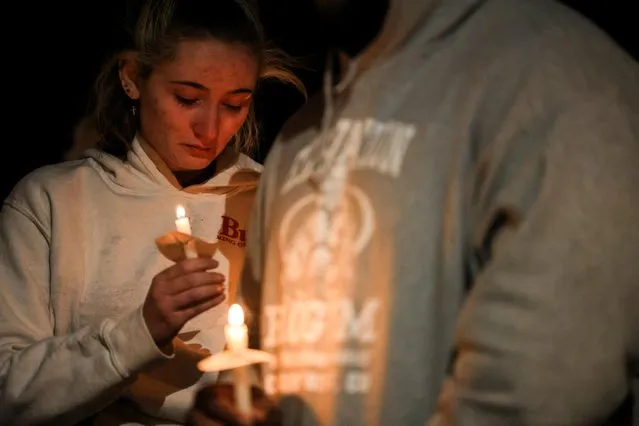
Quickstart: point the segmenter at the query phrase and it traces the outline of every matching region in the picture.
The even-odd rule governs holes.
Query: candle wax
[[[240,305],[234,304],[229,308],[228,319],[228,323],[225,327],[225,333],[228,349],[234,352],[242,352],[248,348],[248,331],[244,321],[244,314]],[[249,377],[247,367],[241,367],[233,369],[234,385],[234,392],[236,404],[239,411],[247,416],[251,414],[251,399]]]
[[[176,225],[177,231],[187,235],[191,235],[192,233],[189,219],[186,215],[186,211],[182,205],[178,205],[176,209],[176,219],[175,223]],[[197,258],[197,251],[195,248],[195,243],[192,239],[184,245],[185,258],[190,259]]]

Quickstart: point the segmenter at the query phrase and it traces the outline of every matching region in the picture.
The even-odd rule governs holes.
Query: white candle
[[[242,307],[238,304],[234,304],[229,308],[228,315],[228,323],[225,327],[226,342],[230,351],[240,352],[248,348],[248,332],[247,327],[244,322],[244,313]],[[236,405],[239,411],[243,414],[249,416],[251,413],[251,398],[249,380],[247,367],[240,367],[233,370],[234,382],[234,390]]]
[[[178,205],[176,209],[176,222],[175,220],[177,230],[182,233],[189,235],[191,235],[191,230],[189,218],[186,215],[185,209],[182,205]]]
[[[186,215],[185,209],[182,205],[178,205],[176,209],[176,219],[175,223],[176,225],[177,231],[187,235],[191,235],[191,228],[189,219]],[[197,252],[194,245],[194,240],[190,240],[184,245],[185,255],[187,259],[197,258]]]

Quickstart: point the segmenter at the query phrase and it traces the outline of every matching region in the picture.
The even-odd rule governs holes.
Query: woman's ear
[[[119,59],[119,75],[122,87],[127,96],[133,100],[138,100],[140,96],[138,73],[137,54],[133,52],[124,52]]]

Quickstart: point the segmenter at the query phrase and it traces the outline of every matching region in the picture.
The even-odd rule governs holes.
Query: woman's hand
[[[282,417],[279,408],[260,388],[253,386],[251,390],[253,408],[252,415],[250,419],[238,412],[235,406],[235,402],[233,384],[216,384],[207,386],[199,390],[193,407],[188,416],[187,426],[282,426]]]
[[[183,260],[157,274],[153,279],[143,307],[143,316],[150,334],[158,347],[163,348],[177,335],[186,322],[198,315],[220,304],[225,298],[224,285],[225,277],[218,273],[209,271],[218,266],[218,262],[210,258],[196,258]]]

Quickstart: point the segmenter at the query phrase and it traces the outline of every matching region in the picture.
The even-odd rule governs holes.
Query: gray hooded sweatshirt
[[[241,292],[255,344],[275,355],[275,362],[262,370],[265,389],[280,398],[286,425],[394,426],[453,425],[604,425],[628,395],[639,358],[639,78],[637,64],[594,25],[567,8],[549,0],[393,0],[382,34],[349,68],[339,85],[327,84],[326,96],[314,99],[289,122],[267,158],[254,213]]]

